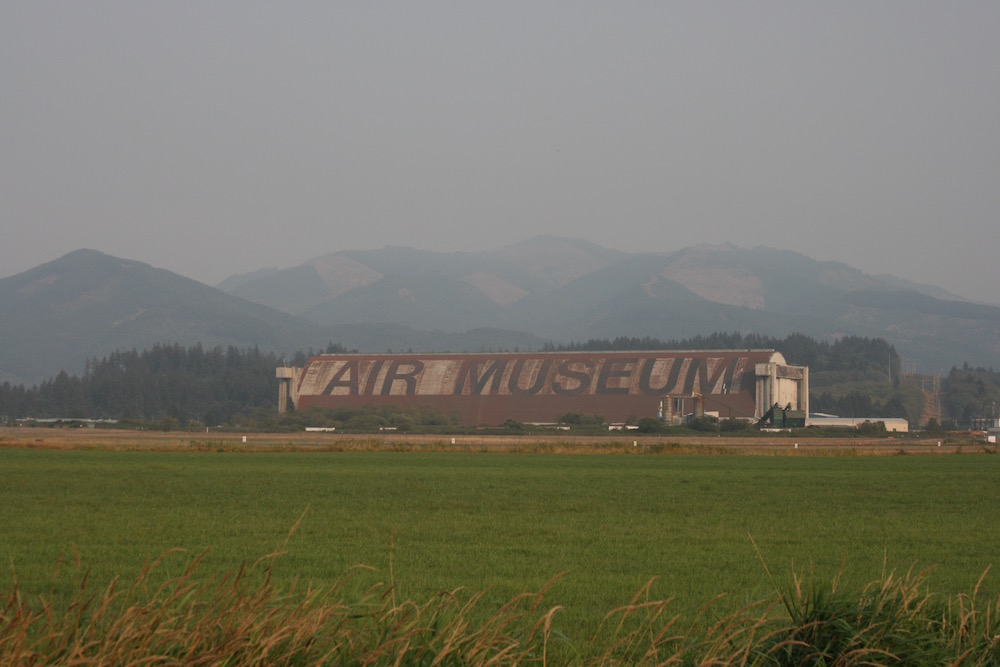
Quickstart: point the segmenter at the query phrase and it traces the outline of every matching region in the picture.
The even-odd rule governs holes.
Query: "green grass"
[[[16,574],[23,593],[70,597],[78,581],[70,566],[78,558],[99,586],[117,576],[129,582],[145,562],[174,547],[195,555],[209,548],[200,568],[211,574],[230,571],[273,551],[302,518],[273,569],[277,585],[287,585],[295,578],[329,585],[358,563],[374,567],[356,580],[359,591],[376,581],[393,581],[399,599],[426,600],[438,592],[460,588],[486,592],[479,604],[485,614],[525,591],[539,591],[556,575],[563,574],[547,591],[546,604],[563,606],[555,625],[572,638],[588,636],[608,611],[625,603],[653,577],[652,596],[673,599],[670,612],[691,620],[714,595],[725,594],[707,616],[714,618],[776,593],[756,549],[785,586],[792,571],[809,572],[820,582],[837,576],[859,585],[882,577],[885,571],[935,566],[922,582],[937,594],[968,592],[1000,552],[1000,457],[983,455],[864,457],[623,456],[407,453],[171,453],[0,449],[0,557],[4,566],[0,581],[5,589]],[[167,559],[158,571],[165,577],[181,575],[187,559]],[[979,594],[996,599],[999,587],[991,574]]]

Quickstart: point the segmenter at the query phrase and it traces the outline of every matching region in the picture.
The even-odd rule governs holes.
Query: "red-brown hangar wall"
[[[718,413],[720,417],[755,417],[755,363],[785,362],[779,353],[764,351],[612,352],[492,354],[325,355],[312,358],[293,380],[292,394],[297,410],[314,406],[354,408],[373,405],[427,405],[446,415],[456,414],[465,425],[500,424],[509,419],[538,423],[553,422],[566,413],[600,414],[612,422],[657,416],[662,396],[704,396],[704,411]]]

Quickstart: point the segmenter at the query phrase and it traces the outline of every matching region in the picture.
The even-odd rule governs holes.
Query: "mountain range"
[[[971,303],[934,286],[866,274],[841,262],[819,262],[794,252],[763,247],[747,249],[729,245],[696,246],[667,253],[624,253],[579,240],[541,236],[490,252],[438,252],[399,247],[333,252],[288,269],[267,269],[230,277],[214,288],[152,266],[83,249],[0,282],[0,381],[34,383],[60,372],[81,373],[87,360],[123,348],[145,348],[157,343],[254,346],[288,355],[334,342],[360,350],[469,351],[540,348],[544,344],[626,336],[677,339],[715,332],[752,332],[780,337],[796,331],[822,340],[847,335],[882,337],[892,343],[911,369],[933,374],[963,363],[1000,368],[1000,307]]]

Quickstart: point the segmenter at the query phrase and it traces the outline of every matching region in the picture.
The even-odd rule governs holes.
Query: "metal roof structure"
[[[566,413],[597,414],[612,422],[662,416],[665,397],[699,397],[703,411],[717,413],[720,418],[758,418],[777,401],[783,402],[790,397],[798,409],[808,402],[807,368],[787,366],[782,355],[772,350],[650,351],[441,354],[323,355],[311,358],[303,368],[278,368],[283,396],[291,399],[297,410],[314,406],[358,408],[373,405],[426,405],[446,415],[455,415],[465,425],[500,424],[509,419],[534,423],[555,422]]]

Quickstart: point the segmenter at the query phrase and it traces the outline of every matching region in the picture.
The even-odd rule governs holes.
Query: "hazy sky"
[[[83,246],[150,263],[214,285],[228,275],[269,266],[288,267],[329,251],[399,245],[446,250],[490,250],[539,234],[578,237],[621,250],[666,252],[705,242],[772,246],[944,287],[969,298],[1000,304],[1000,2],[897,2],[473,2],[60,2],[0,0],[0,277],[13,275]]]

